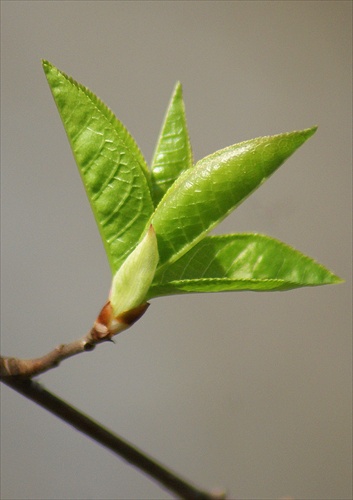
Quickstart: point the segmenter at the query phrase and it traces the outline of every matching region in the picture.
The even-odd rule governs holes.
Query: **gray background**
[[[182,81],[195,160],[239,140],[319,125],[318,132],[272,179],[217,228],[217,232],[259,231],[281,239],[314,257],[346,279],[345,285],[267,294],[243,293],[174,297],[154,300],[144,319],[117,339],[116,345],[101,345],[96,351],[64,362],[59,368],[39,377],[45,386],[203,488],[227,487],[230,498],[259,499],[289,496],[299,499],[351,499],[351,281],[351,1],[207,2],[90,2],[2,1],[2,353],[32,358],[86,333],[106,298],[111,280],[106,257],[58,115],[41,68],[40,58],[46,58],[97,93],[129,128],[149,162],[175,80]],[[9,499],[164,499],[172,497],[149,479],[7,387],[2,387],[1,454],[1,498]]]

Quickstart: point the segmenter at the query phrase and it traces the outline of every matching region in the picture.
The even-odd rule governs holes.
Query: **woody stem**
[[[79,353],[93,350],[97,344],[111,340],[114,335],[132,326],[146,311],[149,305],[148,303],[144,303],[131,310],[124,313],[115,319],[115,323],[114,330],[111,329],[111,311],[110,302],[107,302],[101,311],[96,320],[92,329],[83,337],[67,344],[62,344],[40,358],[30,359],[21,359],[13,357],[4,357],[0,356],[0,379],[16,376],[31,377],[42,373],[58,366],[62,360],[69,358]]]
[[[7,377],[0,380],[4,383],[24,396],[38,404],[64,421],[121,457],[144,472],[163,486],[183,499],[190,500],[215,500],[225,498],[224,495],[215,495],[199,490],[152,459],[133,446],[111,432],[47,390],[37,382],[27,378]]]
[[[79,339],[67,344],[61,344],[45,355],[41,357],[33,359],[22,359],[11,357],[0,357],[0,378],[10,378],[15,376],[30,377],[40,374],[59,365],[61,361],[82,352],[93,350],[95,346],[99,341],[102,342],[104,339],[98,341],[92,337],[92,329],[89,333],[80,339]]]

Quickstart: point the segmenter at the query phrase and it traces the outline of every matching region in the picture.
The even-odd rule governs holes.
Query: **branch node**
[[[84,343],[84,348],[83,346],[84,351],[90,351],[94,350],[95,346],[96,345],[92,342],[90,341],[86,341],[88,342]]]

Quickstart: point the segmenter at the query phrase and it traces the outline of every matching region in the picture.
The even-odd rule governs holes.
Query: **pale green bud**
[[[113,277],[112,285],[109,298],[112,308],[114,317],[117,317],[122,314],[135,308],[145,302],[148,291],[153,280],[159,259],[157,241],[156,235],[153,226],[151,225],[143,239],[131,253]]]

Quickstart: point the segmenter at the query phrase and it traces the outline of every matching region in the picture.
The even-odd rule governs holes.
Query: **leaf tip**
[[[345,280],[341,278],[337,275],[332,272],[332,271],[320,264],[315,261],[312,261],[325,273],[320,277],[322,278],[312,283],[309,283],[309,285],[336,285],[340,284],[345,283]]]
[[[175,98],[176,96],[181,97],[182,95],[182,85],[180,81],[177,81],[175,85],[173,94]]]
[[[49,61],[45,59],[41,59],[43,69],[45,72],[46,74],[53,66]]]
[[[304,129],[303,132],[306,136],[307,139],[311,137],[311,136],[315,134],[318,128],[318,125],[315,125],[307,129]]]
[[[147,232],[149,240],[150,239],[152,239],[156,244],[157,240],[156,232],[155,230],[152,223],[151,223],[149,227]]]
[[[345,280],[336,275],[332,274],[331,282],[328,284],[334,284],[334,285],[338,284],[342,284],[345,283]]]

